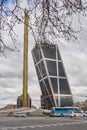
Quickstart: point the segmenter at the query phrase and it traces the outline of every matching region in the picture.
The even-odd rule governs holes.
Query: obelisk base
[[[23,103],[22,105],[23,101],[23,95],[19,95],[21,96],[18,96],[17,101],[17,108],[19,108],[23,107]],[[31,99],[29,95],[28,96],[28,108],[31,108]]]

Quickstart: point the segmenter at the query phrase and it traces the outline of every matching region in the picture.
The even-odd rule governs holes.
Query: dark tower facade
[[[32,51],[32,55],[33,57],[34,63],[36,70],[40,86],[42,94],[41,97],[41,103],[43,108],[51,109],[49,108],[53,107],[58,107],[73,106],[73,99],[70,87],[68,81],[65,71],[61,56],[59,50],[58,45],[54,44],[41,43],[37,43]]]

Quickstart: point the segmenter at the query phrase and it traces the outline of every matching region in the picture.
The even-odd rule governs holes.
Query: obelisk
[[[28,94],[28,11],[26,8],[24,11],[25,16],[24,21],[24,46],[23,59],[23,100],[22,107],[28,107],[29,103],[28,105],[29,102],[28,99],[29,101],[28,97],[29,99]]]

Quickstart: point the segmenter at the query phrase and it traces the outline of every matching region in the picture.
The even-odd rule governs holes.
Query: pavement
[[[21,117],[17,118],[13,117],[3,117],[1,118],[0,116],[0,130],[87,130],[87,117],[77,117],[73,118],[65,117],[52,117],[54,118],[50,117],[46,116],[47,117],[27,117],[25,118]]]

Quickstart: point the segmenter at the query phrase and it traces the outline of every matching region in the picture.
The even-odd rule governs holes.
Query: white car
[[[79,112],[73,112],[73,110],[70,114],[70,117],[83,117],[83,113]]]
[[[83,117],[87,117],[87,112],[86,110],[83,114]]]
[[[15,113],[14,116],[17,117],[26,117],[26,114],[22,113]]]

